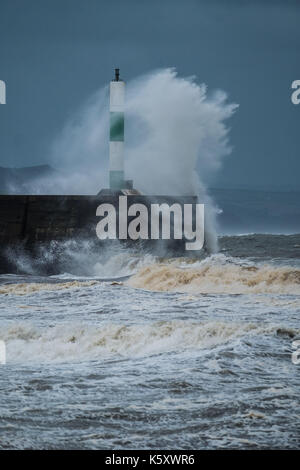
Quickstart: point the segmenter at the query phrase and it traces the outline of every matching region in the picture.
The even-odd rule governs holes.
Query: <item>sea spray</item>
[[[155,261],[155,255],[148,253],[146,249],[140,250],[138,244],[134,247],[130,247],[117,241],[105,240],[104,247],[99,240],[87,239],[76,239],[72,238],[67,240],[53,240],[48,243],[43,243],[37,244],[33,253],[28,252],[25,246],[19,245],[12,248],[10,247],[5,250],[5,254],[13,272],[24,273],[32,275],[59,275],[65,278],[73,278],[94,277],[104,279],[109,279],[122,277],[131,275],[139,269]]]
[[[217,210],[206,189],[206,179],[220,168],[223,157],[229,154],[231,150],[228,143],[228,129],[224,123],[234,112],[238,105],[226,103],[227,95],[219,90],[209,97],[205,84],[198,85],[194,77],[186,78],[178,77],[176,70],[171,68],[160,70],[138,79],[128,86],[127,101],[127,114],[129,123],[127,153],[127,169],[128,175],[142,192],[149,194],[194,195],[198,196],[198,203],[205,203],[205,233],[206,247],[209,252],[216,252],[218,248],[217,241],[216,218]]]

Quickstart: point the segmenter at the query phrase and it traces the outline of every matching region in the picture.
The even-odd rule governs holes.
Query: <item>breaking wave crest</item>
[[[15,283],[3,285],[0,286],[0,293],[5,295],[9,294],[20,295],[32,294],[41,291],[53,291],[74,288],[88,287],[97,284],[97,281],[73,281],[62,283],[38,283],[32,282],[15,284]]]
[[[217,321],[205,322],[175,320],[173,321],[159,321],[148,324],[130,325],[110,323],[97,327],[85,324],[71,325],[62,325],[45,328],[19,323],[1,329],[1,339],[5,341],[7,346],[7,361],[12,363],[37,361],[42,362],[56,362],[81,361],[93,359],[108,359],[116,357],[142,357],[169,352],[177,352],[187,350],[197,350],[210,349],[247,335],[263,335],[276,334],[278,327],[255,323],[245,323]]]
[[[5,255],[11,266],[13,272],[24,273],[32,275],[54,275],[61,278],[88,277],[99,277],[103,279],[108,278],[122,277],[130,275],[142,267],[153,262],[156,258],[151,254],[139,251],[138,247],[135,249],[126,247],[120,243],[111,244],[106,240],[105,247],[90,239],[71,239],[65,240],[53,240],[49,243],[42,243],[36,246],[34,254],[29,252],[22,246],[19,246],[5,250]]]
[[[248,262],[244,263],[228,258],[223,255],[216,255],[194,264],[188,265],[180,265],[176,262],[164,264],[164,263],[153,264],[142,269],[128,280],[128,284],[133,287],[154,291],[176,291],[196,293],[223,293],[236,294],[259,293],[269,293],[300,294],[300,270],[289,266],[281,267],[276,267],[268,264],[260,265],[255,265]]]

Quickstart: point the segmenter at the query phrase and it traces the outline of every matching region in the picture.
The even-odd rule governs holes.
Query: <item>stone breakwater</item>
[[[119,201],[119,194],[92,196],[70,195],[0,195],[0,272],[14,272],[11,260],[13,252],[17,252],[20,247],[33,255],[39,247],[50,243],[73,239],[87,239],[95,243],[100,243],[96,233],[96,228],[99,218],[96,214],[97,207],[101,204],[112,204],[118,213]],[[189,196],[177,198],[170,196],[152,196],[132,195],[127,197],[131,204],[143,204],[150,208],[151,204],[161,204],[166,203],[170,205],[174,203],[187,204],[195,204],[197,201],[195,197]],[[181,240],[164,241],[164,246],[169,245],[177,250],[183,244]],[[160,240],[147,240],[146,244],[151,247],[159,245]],[[8,257],[7,250],[11,250]],[[134,244],[138,241],[130,241]],[[107,242],[102,240],[101,244]],[[130,222],[130,216],[127,221]]]

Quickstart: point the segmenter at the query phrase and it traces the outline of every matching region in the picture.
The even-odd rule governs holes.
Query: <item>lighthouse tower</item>
[[[120,190],[125,189],[126,185],[124,178],[124,105],[125,83],[119,77],[119,69],[115,69],[115,78],[110,83],[110,131],[109,154],[109,182],[111,190]]]
[[[124,169],[124,105],[125,85],[124,81],[120,79],[119,69],[115,68],[115,78],[110,83],[110,104],[109,102],[110,118],[109,145],[109,189],[102,189],[97,195],[109,195],[119,193],[131,195],[136,194],[140,194],[140,192],[133,188],[133,180],[125,180]]]

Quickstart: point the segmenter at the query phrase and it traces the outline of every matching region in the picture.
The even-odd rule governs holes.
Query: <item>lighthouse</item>
[[[97,195],[110,195],[120,193],[129,195],[140,194],[140,192],[133,188],[133,181],[125,179],[124,164],[124,112],[125,90],[125,85],[124,81],[120,79],[120,73],[119,68],[115,68],[115,78],[110,82],[109,105],[110,122],[109,131],[109,189],[101,189]]]
[[[120,80],[119,73],[119,69],[115,69],[115,78],[110,83],[110,130],[109,153],[109,184],[111,190],[120,190],[125,189],[126,184],[124,178],[124,106],[125,84],[123,80]]]

